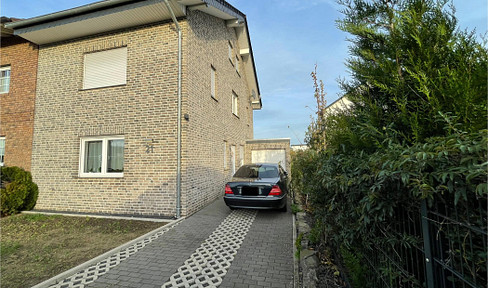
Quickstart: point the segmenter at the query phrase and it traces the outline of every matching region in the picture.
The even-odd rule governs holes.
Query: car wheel
[[[235,210],[237,208],[233,207],[229,206],[229,207],[231,210]]]
[[[279,210],[282,212],[287,212],[287,205],[284,206],[284,207]]]

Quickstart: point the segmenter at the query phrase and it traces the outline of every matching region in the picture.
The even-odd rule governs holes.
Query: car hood
[[[275,183],[279,182],[280,178],[279,177],[267,178],[249,178],[233,177],[231,181],[229,182],[239,182],[258,183],[271,183],[275,184]]]

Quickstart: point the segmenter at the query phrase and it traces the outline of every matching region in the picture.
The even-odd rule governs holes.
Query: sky
[[[263,105],[262,109],[254,112],[254,139],[290,138],[292,144],[304,144],[304,137],[316,107],[313,84],[310,74],[317,64],[318,78],[324,82],[327,103],[331,105],[341,94],[337,79],[349,79],[349,74],[345,65],[348,54],[347,34],[336,28],[336,20],[341,18],[340,7],[334,0],[226,0],[232,5],[247,15],[248,24]],[[18,18],[29,18],[76,7],[97,1],[89,0],[0,0],[0,15]],[[488,0],[453,0],[460,29],[476,30],[477,35],[485,35],[487,28]]]

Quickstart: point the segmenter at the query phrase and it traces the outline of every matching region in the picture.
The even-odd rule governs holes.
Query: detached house
[[[31,173],[39,188],[38,210],[176,217],[192,214],[221,195],[226,180],[244,161],[246,139],[253,139],[253,110],[261,108],[261,100],[246,19],[244,14],[223,0],[108,0],[8,24],[15,34],[39,46]]]

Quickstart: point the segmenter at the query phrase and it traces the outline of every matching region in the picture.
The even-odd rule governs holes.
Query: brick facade
[[[149,25],[40,47],[32,164],[32,173],[40,191],[36,209],[45,210],[157,216],[174,216],[176,211],[177,119],[177,36],[172,21],[155,25]],[[232,28],[228,29],[223,20],[195,11],[179,21],[183,31],[183,115],[188,114],[189,120],[182,119],[182,216],[190,215],[220,195],[230,170],[223,170],[223,140],[228,141],[230,155],[230,145],[245,145],[245,139],[252,138],[252,110],[244,75],[238,75],[228,58],[227,44],[230,40],[239,52]],[[82,136],[124,135],[124,178],[79,178],[80,144]],[[127,46],[127,84],[121,86],[82,90],[84,53],[113,48]],[[217,100],[210,98],[210,64],[217,69]],[[239,95],[239,118],[231,114],[231,91]],[[146,146],[149,142],[154,148],[148,152]]]
[[[0,50],[1,67],[10,66],[11,71],[9,92],[0,94],[0,136],[5,137],[5,157],[4,161],[6,166],[17,166],[27,170],[31,170],[31,162],[32,142],[34,123],[34,110],[36,87],[36,79],[38,56],[38,46],[21,38],[12,36],[3,38]]]
[[[232,160],[231,147],[235,145],[235,167],[239,168],[239,147],[244,147],[246,140],[253,138],[253,113],[250,100],[251,94],[246,84],[246,73],[237,73],[234,62],[229,61],[228,43],[231,42],[233,58],[238,57],[240,66],[243,62],[239,54],[240,49],[235,30],[231,28],[227,28],[224,21],[199,11],[193,11],[188,17],[189,34],[188,39],[188,48],[185,55],[191,65],[188,67],[187,104],[185,113],[189,113],[190,119],[186,124],[188,135],[185,150],[189,160],[186,167],[185,185],[188,192],[187,205],[189,214],[193,213],[223,194],[225,182],[231,178],[231,164]],[[211,98],[211,67],[215,68],[216,74],[216,98]],[[238,117],[232,113],[232,92],[238,96]],[[227,166],[224,170],[224,141],[226,141]],[[239,71],[245,70],[241,66]]]

